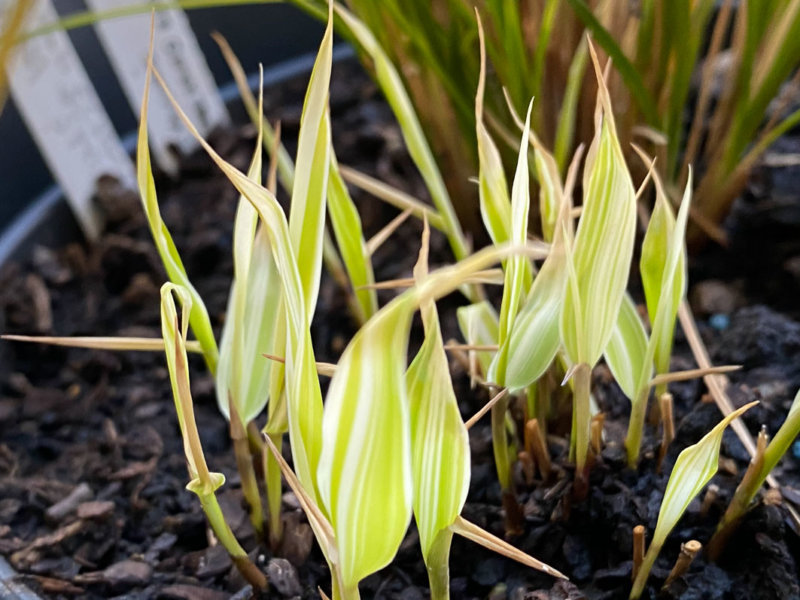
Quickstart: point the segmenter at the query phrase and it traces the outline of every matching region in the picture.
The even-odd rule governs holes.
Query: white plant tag
[[[198,128],[204,136],[215,126],[228,123],[229,116],[186,15],[176,4],[176,10],[155,11],[154,62],[179,104]],[[131,106],[138,117],[140,111],[150,36],[151,15],[147,13],[118,18],[99,20],[94,26]],[[155,84],[151,89],[148,120],[151,149],[158,164],[168,172],[174,173],[178,167],[170,150],[170,146],[175,146],[185,153],[196,147],[196,141],[179,120],[161,88]],[[108,11],[133,4],[133,0],[87,0],[87,6],[96,11]]]
[[[100,230],[99,214],[91,202],[97,178],[106,174],[115,176],[124,184],[133,188],[136,182],[134,168],[66,32],[58,31],[25,41],[14,52],[8,66],[8,72],[11,95],[53,176],[61,188],[88,239],[96,239]],[[50,0],[29,0],[35,2],[26,21],[26,27],[36,27],[53,23],[59,18]]]

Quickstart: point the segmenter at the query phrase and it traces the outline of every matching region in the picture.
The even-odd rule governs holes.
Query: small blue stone
[[[792,452],[795,458],[800,459],[800,441],[795,441],[792,447]]]
[[[728,328],[730,324],[730,318],[726,315],[721,313],[717,313],[710,316],[709,323],[711,327],[719,331],[722,331]]]

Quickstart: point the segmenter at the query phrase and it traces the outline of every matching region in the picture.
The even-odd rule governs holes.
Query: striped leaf
[[[651,323],[655,323],[660,299],[664,290],[664,273],[675,226],[675,217],[658,173],[654,171],[653,176],[656,189],[656,202],[642,245],[640,269],[647,307]],[[670,286],[671,290],[669,300],[664,309],[668,311],[672,316],[656,348],[654,357],[657,373],[667,373],[669,369],[675,321],[679,304],[685,295],[687,285],[685,248],[682,237],[678,261],[674,269]]]
[[[563,344],[573,364],[583,363],[593,367],[603,353],[614,329],[627,284],[632,257],[635,234],[636,216],[635,190],[617,137],[609,95],[593,48],[592,53],[599,87],[595,121],[595,136],[588,153],[584,169],[583,192],[583,210],[576,234],[572,254],[577,286],[568,286],[562,313],[561,326]]]
[[[672,229],[666,250],[666,256],[663,262],[658,300],[652,323],[652,328],[647,351],[647,362],[652,363],[659,352],[666,353],[666,363],[668,372],[670,354],[677,310],[685,292],[686,279],[685,268],[685,237],[691,201],[693,177],[690,169],[688,179],[677,218]],[[644,387],[649,377],[649,373],[642,372],[639,387]]]
[[[629,294],[626,293],[621,306],[617,322],[604,354],[606,362],[614,377],[625,395],[633,402],[637,397],[639,392],[638,386],[644,371],[650,376],[652,372],[652,363],[647,369],[645,364],[648,339],[644,326],[634,303]]]
[[[508,356],[505,377],[505,385],[512,391],[526,387],[538,379],[546,370],[552,362],[561,344],[559,317],[566,289],[568,268],[566,263],[567,257],[564,246],[565,228],[559,228],[547,259],[545,260],[530,289],[525,305],[516,319],[508,343]],[[563,211],[569,219],[568,208]]]
[[[171,235],[161,217],[154,181],[148,144],[147,121],[150,85],[152,76],[152,43],[151,46],[140,114],[137,144],[137,181],[140,195],[151,233],[156,247],[170,281],[181,286],[190,294],[192,307],[189,321],[192,330],[202,348],[205,361],[212,374],[216,373],[218,357],[218,350],[207,310],[200,296],[192,285],[187,274]]]
[[[338,547],[338,568],[344,589],[353,590],[362,578],[387,564],[395,554],[403,538],[411,516],[413,487],[410,416],[405,374],[405,359],[412,314],[418,305],[423,305],[453,291],[475,272],[509,255],[510,249],[489,247],[454,265],[433,272],[420,284],[404,293],[382,309],[356,333],[343,354],[331,381],[325,404],[322,451],[317,473],[320,497],[336,536]]]
[[[276,319],[276,310],[281,296],[278,277],[269,250],[269,245],[262,231],[256,240],[257,212],[243,196],[239,201],[234,226],[234,278],[228,304],[227,316],[221,339],[221,352],[216,380],[218,404],[222,413],[229,418],[229,398],[235,404],[237,413],[245,424],[260,414],[267,402],[270,370],[263,363],[262,354],[269,351]],[[256,182],[261,182],[261,131],[247,177]]]
[[[406,295],[395,300],[358,331],[343,354],[331,382],[326,399],[322,433],[323,437],[322,452],[317,473],[321,498],[335,533],[339,548],[339,565],[345,589],[355,587],[361,579],[389,563],[394,556],[405,533],[411,515],[412,489],[409,411],[404,375],[408,335],[413,307],[413,297]]]
[[[235,280],[228,306],[227,317],[221,340],[219,366],[216,379],[218,403],[221,411],[228,417],[227,394],[231,390],[231,396],[237,403],[237,410],[245,424],[261,413],[269,397],[271,365],[266,364],[262,354],[272,353],[281,300],[281,285],[265,230],[257,232],[253,245],[245,293],[244,316],[239,324],[238,308],[234,299],[240,293]],[[241,349],[234,353],[234,342],[240,337]],[[238,383],[235,379],[234,371],[238,377]]]
[[[502,158],[483,121],[484,94],[486,73],[486,54],[483,28],[479,17],[477,21],[480,40],[481,64],[475,103],[475,113],[479,167],[479,195],[481,216],[487,231],[495,245],[511,240],[511,206]]]
[[[527,291],[530,268],[529,260],[523,256],[514,256],[508,260],[506,267],[499,325],[499,339],[500,348],[490,369],[489,378],[501,385],[505,385],[506,364],[508,353],[506,341],[510,336],[521,301]],[[530,205],[530,186],[528,164],[528,143],[530,127],[530,119],[533,102],[532,100],[528,107],[520,144],[516,170],[512,187],[511,204],[512,208],[511,227],[511,241],[521,246],[526,243],[528,234],[528,217]]]
[[[316,469],[321,449],[322,399],[310,334],[310,318],[306,309],[305,296],[285,214],[274,196],[271,192],[249,178],[219,156],[204,139],[177,104],[163,81],[158,78],[179,117],[208,154],[236,188],[255,208],[266,230],[274,261],[282,284],[286,333],[286,396],[290,438],[295,468],[299,480],[312,498],[317,499]]]
[[[323,240],[331,149],[330,124],[328,109],[328,100],[332,60],[333,34],[333,19],[329,18],[307,89],[301,119],[289,218],[290,233],[301,280],[306,312],[310,320],[314,313],[319,290],[323,251]]]
[[[756,404],[757,401],[748,404],[731,413],[726,417],[697,443],[684,449],[677,458],[666,487],[652,541],[636,578],[630,595],[632,599],[638,598],[643,589],[651,569],[667,537],[678,522],[688,506],[718,470],[720,449],[724,431],[731,422]]]
[[[646,352],[637,386],[637,396],[633,399],[633,403],[626,442],[629,464],[634,467],[638,459],[653,362],[657,351],[667,352],[667,367],[671,347],[676,315],[680,298],[675,296],[674,288],[686,279],[677,276],[678,270],[684,266],[682,259],[685,253],[684,241],[691,199],[692,174],[690,169],[686,188],[676,222],[670,237],[663,269],[658,303]]]
[[[449,363],[444,350],[436,307],[431,303],[422,309],[426,335],[422,347],[408,369],[406,376],[411,420],[412,468],[414,487],[413,507],[423,553],[427,564],[431,563],[431,550],[438,534],[451,526],[461,511],[468,491],[470,478],[470,458],[468,434],[460,414],[449,371]]]
[[[360,309],[362,322],[367,320],[378,310],[377,291],[366,287],[374,283],[374,277],[371,260],[364,240],[361,219],[338,169],[338,164],[332,148],[330,154],[330,168],[328,188],[328,210],[330,214],[332,227]]]
[[[534,161],[537,179],[540,187],[539,194],[539,205],[543,237],[545,241],[551,242],[554,238],[561,200],[564,195],[564,191],[561,180],[557,163],[552,154],[534,137]]]

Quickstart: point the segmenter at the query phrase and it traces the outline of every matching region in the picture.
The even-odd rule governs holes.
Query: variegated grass
[[[170,279],[162,294],[163,339],[48,339],[39,341],[121,349],[165,350],[192,481],[214,531],[255,586],[265,583],[221,518],[213,493],[222,480],[207,468],[191,413],[185,352],[200,352],[217,379],[220,408],[230,419],[242,484],[256,532],[263,529],[262,503],[247,440],[254,419],[267,407],[263,446],[272,546],[279,542],[280,471],[299,497],[332,570],[333,598],[358,598],[358,582],[393,559],[414,513],[434,598],[448,598],[448,559],[451,534],[456,532],[556,576],[561,574],[473,526],[460,517],[470,476],[466,425],[458,413],[434,299],[469,281],[495,281],[483,269],[501,260],[503,293],[499,312],[472,289],[465,290],[473,303],[458,310],[474,382],[495,387],[491,409],[494,451],[502,488],[515,504],[510,472],[520,435],[508,429],[507,405],[520,393],[529,396],[528,413],[546,428],[553,374],[566,373],[573,397],[572,457],[576,465],[576,490],[584,493],[592,456],[602,446],[602,418],[592,417],[591,371],[602,355],[633,406],[626,445],[631,466],[637,465],[650,388],[662,397],[670,381],[714,372],[708,369],[668,373],[676,315],[686,289],[684,240],[690,209],[691,173],[677,217],[672,212],[667,189],[649,157],[642,155],[655,182],[656,202],[644,239],[640,266],[651,329],[649,336],[626,289],[633,251],[637,195],[614,118],[612,94],[591,42],[584,42],[598,81],[594,136],[583,167],[583,207],[577,215],[572,200],[583,154],[579,148],[562,183],[558,157],[549,153],[531,127],[536,104],[530,102],[524,123],[511,110],[511,119],[521,127],[515,174],[510,192],[489,127],[493,118],[485,109],[486,53],[482,51],[475,107],[481,217],[494,246],[472,254],[459,226],[450,199],[399,74],[368,29],[354,15],[337,6],[336,13],[375,62],[377,74],[436,207],[431,208],[338,165],[331,146],[327,97],[331,71],[333,15],[331,11],[304,105],[296,164],[281,147],[279,135],[262,120],[260,102],[241,91],[271,158],[270,185],[263,187],[259,146],[247,174],[239,172],[213,151],[178,109],[182,119],[241,194],[234,230],[234,277],[225,329],[218,349],[203,302],[193,288],[159,212],[147,145],[147,78],[137,158],[141,196],[153,237]],[[371,244],[365,240],[344,180],[357,181],[416,216],[446,232],[458,264],[428,274],[426,241],[408,290],[379,310],[370,262]],[[363,325],[336,366],[316,364],[309,330],[324,260],[347,279],[356,316]],[[659,524],[631,596],[639,594],[660,547],[687,504],[713,474],[722,430],[742,411],[732,413],[700,443],[682,452],[670,478]],[[739,519],[797,431],[796,400],[785,425],[767,448],[766,442],[720,528],[723,532]],[[539,183],[539,212],[546,245],[530,245],[529,216],[532,172]],[[421,308],[426,340],[408,369],[405,360],[411,315]],[[288,219],[274,198],[277,175],[292,196]],[[325,237],[327,211],[345,267],[336,267],[335,247]],[[288,430],[295,470],[280,457],[281,438]],[[318,375],[320,369],[333,376],[324,409]],[[266,364],[261,355],[283,358]],[[225,52],[235,74],[238,64]],[[186,340],[190,327],[198,341]],[[547,25],[553,28],[553,2]],[[184,317],[177,318],[176,296]]]

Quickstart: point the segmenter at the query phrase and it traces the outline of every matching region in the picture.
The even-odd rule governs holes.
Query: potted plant
[[[644,177],[636,180],[623,150],[602,60],[586,42],[597,89],[591,146],[577,149],[565,174],[531,127],[532,115],[509,110],[517,147],[510,187],[484,111],[487,62],[482,50],[475,106],[480,214],[491,244],[472,249],[397,70],[359,17],[338,5],[334,13],[374,68],[375,77],[401,125],[390,132],[363,117],[378,112],[374,88],[360,87],[371,111],[332,95],[333,4],[299,117],[276,128],[262,118],[263,104],[241,87],[255,125],[247,150],[221,156],[176,106],[177,113],[225,177],[195,184],[184,170],[185,201],[159,202],[147,144],[147,108],[152,62],[148,66],[137,148],[139,198],[111,193],[109,233],[89,259],[74,247],[62,258],[39,252],[40,276],[12,277],[11,322],[44,324],[47,305],[75,320],[65,335],[35,341],[100,349],[95,355],[14,345],[14,352],[39,364],[46,355],[55,392],[49,396],[22,376],[8,377],[8,413],[21,423],[8,446],[8,471],[18,473],[20,443],[33,443],[20,468],[34,473],[30,460],[91,479],[90,494],[76,484],[65,502],[38,508],[11,497],[9,534],[26,521],[39,532],[50,517],[54,531],[16,542],[11,559],[53,593],[107,594],[132,589],[172,597],[196,597],[204,584],[231,589],[248,581],[247,594],[311,595],[319,592],[337,598],[430,593],[433,598],[537,594],[541,597],[640,597],[644,590],[678,596],[686,589],[747,589],[750,594],[792,595],[798,590],[791,559],[790,506],[772,493],[749,514],[746,510],[797,433],[797,401],[781,389],[756,408],[740,386],[731,411],[721,377],[744,362],[747,378],[759,360],[782,360],[768,349],[736,342],[757,322],[791,336],[793,322],[761,308],[714,319],[734,366],[713,367],[686,304],[688,258],[684,249],[693,189],[690,175],[676,211],[651,157],[641,151]],[[746,472],[733,473],[731,453],[745,466],[750,458],[722,433],[744,413],[760,422],[774,415],[772,443],[764,430],[754,442],[741,422],[733,428],[754,453]],[[89,327],[134,312],[146,330],[100,339]],[[95,282],[81,310],[61,309],[40,283],[46,278],[64,295]],[[15,475],[7,479],[41,505],[59,493],[45,482]],[[405,189],[339,164],[350,151],[349,164],[371,163],[384,180],[420,171]],[[538,181],[541,241],[528,241],[533,173]],[[651,180],[655,203],[648,220],[637,225],[637,201]],[[454,533],[518,561],[523,568],[453,540]],[[140,549],[117,561],[139,525],[148,533]],[[384,205],[355,194],[362,188],[403,211],[390,223]],[[227,179],[237,189],[228,202],[219,202],[215,187]],[[692,351],[672,347],[678,319]],[[698,377],[703,377],[716,404],[699,402]],[[336,148],[336,140],[356,124],[368,129]],[[765,579],[751,568],[758,564],[786,569]],[[642,292],[626,292],[631,268],[641,278]],[[54,442],[34,442],[40,428],[55,430]],[[75,413],[53,416],[71,394]],[[293,128],[297,133],[296,153],[283,150]],[[178,419],[165,420],[170,389]],[[709,558],[698,555],[696,538],[709,546]],[[288,211],[281,208],[279,182],[289,197]],[[427,188],[432,205],[414,199]],[[404,289],[379,299],[377,289]],[[721,462],[724,473],[705,491]],[[333,235],[325,239],[326,210]],[[85,453],[69,451],[75,438]],[[409,156],[395,149],[403,139]]]

